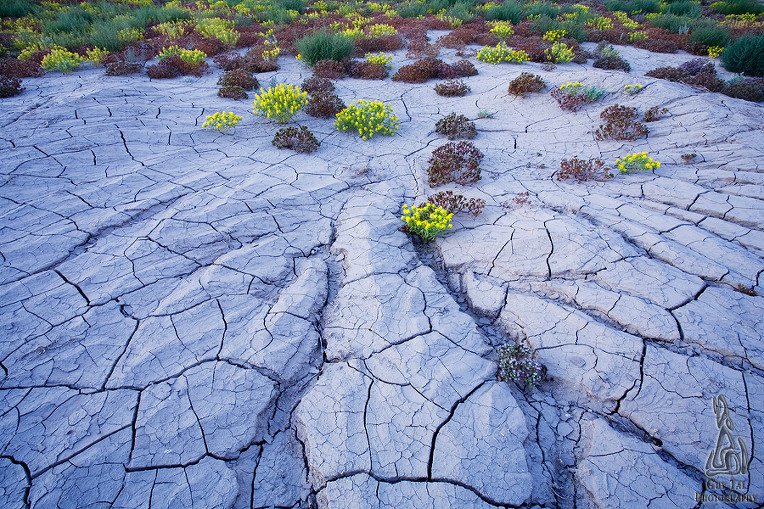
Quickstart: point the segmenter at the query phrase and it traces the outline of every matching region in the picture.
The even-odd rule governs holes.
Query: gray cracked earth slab
[[[546,71],[536,64],[490,66],[478,63],[480,75],[466,79],[473,91],[463,98],[439,98],[429,85],[339,80],[336,89],[345,102],[359,98],[382,99],[402,118],[398,136],[362,142],[302,113],[296,119],[316,133],[323,146],[312,156],[277,150],[269,143],[278,126],[249,115],[230,137],[199,129],[205,114],[249,107],[216,97],[216,74],[167,81],[105,77],[100,70],[25,80],[26,93],[0,102],[0,376],[0,507],[198,508],[611,507],[695,507],[695,493],[714,493],[703,473],[717,436],[712,396],[726,394],[735,435],[748,446],[748,471],[741,485],[718,494],[747,495],[764,504],[764,470],[759,446],[764,428],[761,318],[764,241],[762,106],[643,76],[648,69],[688,61],[689,55],[659,55],[619,46],[634,71],[628,74],[569,64]],[[479,183],[445,188],[487,201],[481,216],[456,215],[454,230],[425,248],[400,231],[400,206],[431,195],[425,172],[430,150],[446,142],[433,131],[435,121],[451,111],[475,118],[479,134],[474,143],[486,154]],[[561,158],[600,157],[611,164],[615,157],[644,149],[663,163],[657,172],[619,176],[607,182],[574,184],[554,179]],[[546,93],[520,98],[505,95],[506,83],[523,71],[538,73],[552,86],[575,80],[606,87],[607,98],[577,113],[563,113]],[[617,103],[638,107],[667,106],[670,115],[649,125],[650,137],[629,143],[594,140],[600,108]],[[548,371],[544,382],[532,391],[496,381],[497,358],[492,347],[508,341],[528,341]],[[298,83],[311,72],[293,59],[281,58],[281,70],[257,78]],[[646,88],[630,97],[619,91],[638,80]],[[409,60],[396,52],[393,70]],[[496,112],[491,118],[476,119],[480,109]],[[688,165],[681,155],[698,154]]]

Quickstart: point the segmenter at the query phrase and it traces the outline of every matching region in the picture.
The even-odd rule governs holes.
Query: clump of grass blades
[[[354,47],[354,43],[352,39],[344,35],[325,31],[321,31],[304,37],[297,41],[296,46],[303,62],[311,66],[321,60],[331,60],[340,61],[346,59],[353,53]]]

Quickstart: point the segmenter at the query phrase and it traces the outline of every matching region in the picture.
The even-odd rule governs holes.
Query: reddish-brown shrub
[[[205,38],[195,33],[181,39],[181,45],[191,49],[195,49],[203,51],[206,55],[211,56],[217,55],[225,52],[229,48],[224,44],[216,39]]]
[[[462,139],[474,139],[477,134],[476,125],[465,116],[460,114],[452,113],[437,121],[436,126],[436,132],[447,137],[451,140]]]
[[[474,76],[478,74],[477,70],[473,63],[466,59],[462,59],[450,65],[451,70],[455,77],[467,77]],[[443,78],[446,76],[438,76]]]
[[[438,95],[447,97],[462,96],[466,95],[470,90],[470,88],[467,84],[460,80],[451,80],[439,83],[434,86],[434,90]]]
[[[271,143],[278,148],[288,148],[301,153],[308,153],[313,152],[319,148],[320,143],[310,131],[304,126],[298,127],[288,127],[280,129],[275,135]]]
[[[332,60],[320,60],[314,65],[313,70],[314,74],[319,77],[329,79],[338,79],[344,77],[346,74],[346,69],[343,63]]]
[[[184,61],[178,56],[173,55],[164,59],[156,65],[149,66],[146,70],[149,77],[153,79],[168,79],[177,77],[183,75],[190,75],[201,76],[208,68],[206,61],[196,65],[191,64]]]
[[[345,108],[345,104],[337,95],[330,91],[318,92],[309,94],[308,101],[305,111],[308,115],[320,118],[332,118]]]
[[[593,63],[593,67],[602,69],[611,70],[621,70],[626,72],[630,71],[630,66],[622,57],[615,55],[607,55],[605,56],[599,56],[595,59]]]
[[[2,76],[0,78],[0,98],[6,98],[18,95],[21,93],[21,82],[19,79]]]
[[[351,77],[360,79],[377,80],[381,80],[387,78],[388,74],[387,68],[383,65],[364,61],[351,61],[348,65],[348,71]]]
[[[463,195],[454,193],[451,191],[441,191],[428,197],[428,201],[447,210],[449,212],[455,214],[465,211],[473,216],[477,216],[483,211],[485,204],[485,200],[477,198],[467,198]]]
[[[525,72],[524,71],[521,75],[511,81],[508,87],[508,93],[514,95],[523,96],[530,93],[534,93],[543,91],[546,85],[542,78],[540,76]]]
[[[403,48],[404,44],[403,39],[398,35],[390,35],[392,36],[376,37],[361,37],[354,42],[359,55],[371,52],[386,52],[395,51]]]
[[[326,93],[333,92],[335,88],[334,84],[329,79],[323,78],[314,75],[302,82],[301,89],[310,94]]]
[[[485,156],[470,142],[463,141],[461,142],[450,142],[440,147],[433,152],[429,161],[428,174],[428,179],[430,186],[434,187],[452,182],[458,183],[463,185],[475,182],[480,179],[480,160]]]
[[[222,87],[239,87],[244,90],[254,90],[260,86],[259,81],[248,71],[244,69],[233,69],[235,70],[225,71],[216,83]]]
[[[244,88],[240,86],[230,85],[232,86],[224,86],[219,89],[218,93],[218,97],[238,100],[248,99],[248,95]]]
[[[0,75],[10,78],[16,78],[37,77],[42,76],[44,72],[39,63],[27,60],[19,60],[15,58],[7,58],[0,60]]]
[[[111,76],[121,76],[135,74],[141,72],[143,68],[142,64],[135,62],[129,62],[122,60],[117,61],[106,64],[106,75]]]
[[[607,139],[632,141],[647,136],[648,129],[645,125],[637,121],[638,113],[636,108],[615,104],[606,108],[601,112],[600,116],[605,122],[595,132],[595,137],[599,140]]]
[[[743,78],[728,82],[722,92],[723,93],[728,96],[754,102],[764,102],[764,78]]]
[[[514,35],[509,38],[508,45],[517,50],[522,50],[527,53],[531,61],[541,63],[547,61],[545,51],[552,45],[538,36],[523,37],[516,35]]]
[[[605,180],[613,177],[608,168],[605,168],[603,162],[599,159],[582,160],[575,157],[569,160],[562,160],[560,170],[557,174],[557,180],[564,180],[572,179],[579,182],[591,180]]]
[[[643,118],[645,122],[651,122],[659,120],[665,116],[668,112],[668,108],[657,106],[653,106],[646,110]]]

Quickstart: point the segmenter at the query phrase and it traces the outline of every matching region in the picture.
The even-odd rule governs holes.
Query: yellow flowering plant
[[[213,128],[221,132],[224,132],[234,128],[242,119],[242,117],[237,115],[232,112],[216,112],[211,115],[207,116],[205,121],[202,125],[203,128]]]
[[[48,54],[44,56],[41,62],[42,68],[46,70],[53,70],[68,73],[73,71],[82,63],[83,59],[80,55],[59,47],[55,47]]]
[[[279,123],[287,123],[301,109],[307,105],[308,101],[308,93],[301,90],[299,86],[285,83],[281,83],[267,89],[260,88],[260,92],[255,96],[253,104],[253,112],[271,119],[275,120]]]
[[[240,35],[234,28],[234,22],[216,17],[210,18],[203,18],[196,21],[196,29],[201,35],[210,39],[216,39],[228,46],[233,46],[238,42]]]
[[[612,19],[603,16],[599,16],[586,21],[585,25],[589,28],[598,30],[602,31],[607,30],[613,28],[613,23]]]
[[[639,83],[634,83],[636,84],[628,84],[624,86],[624,91],[625,93],[630,95],[634,95],[642,91],[644,87],[643,85]]]
[[[207,55],[202,50],[191,50],[174,45],[162,48],[157,57],[160,61],[172,56],[178,56],[181,60],[190,65],[198,65],[203,62]]]
[[[365,30],[368,37],[375,38],[397,35],[398,32],[396,28],[388,24],[373,24],[368,26],[367,26]]]
[[[628,173],[640,171],[654,170],[660,167],[660,162],[648,156],[647,152],[636,152],[616,159],[616,167],[623,173]]]
[[[393,59],[392,55],[384,53],[366,53],[365,58],[366,62],[373,64],[381,65],[387,68],[391,67],[392,59]]]
[[[356,130],[363,140],[367,140],[377,134],[381,134],[391,136],[396,133],[399,125],[399,121],[398,117],[394,115],[392,107],[379,101],[374,101],[361,99],[352,103],[342,110],[336,115],[335,127],[339,130],[343,131]]]
[[[94,64],[101,64],[105,58],[109,55],[108,51],[104,49],[98,47],[86,50],[86,55],[85,59],[90,62]]]
[[[409,232],[417,235],[427,242],[434,240],[436,236],[454,227],[451,221],[453,217],[453,213],[448,212],[445,208],[436,205],[430,202],[427,202],[420,206],[413,206],[403,205],[401,220],[406,223],[406,227]]]
[[[496,65],[497,64],[505,62],[514,63],[523,63],[529,61],[529,55],[523,50],[516,50],[507,46],[505,42],[501,41],[495,46],[485,46],[478,51],[476,57],[479,61]]]
[[[708,56],[711,58],[715,59],[719,57],[723,52],[724,51],[724,47],[718,46],[710,46],[708,49]]]
[[[490,33],[502,40],[509,38],[514,32],[513,28],[510,22],[504,21],[496,21],[489,23],[490,29]]]
[[[545,56],[548,61],[555,63],[567,63],[572,61],[575,55],[572,49],[567,44],[558,41],[553,43],[551,48],[545,49]]]
[[[632,43],[643,41],[647,40],[649,37],[646,31],[635,31],[635,32],[629,33],[628,36],[629,42]]]
[[[554,42],[558,41],[563,38],[567,34],[566,30],[561,29],[559,30],[551,30],[546,32],[542,37],[545,40],[549,42]]]

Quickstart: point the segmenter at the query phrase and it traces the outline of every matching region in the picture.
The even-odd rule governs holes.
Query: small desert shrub
[[[38,77],[44,74],[42,69],[38,62],[27,60],[21,60],[14,58],[7,58],[3,59],[0,59],[0,76],[4,76],[10,78]]]
[[[576,111],[581,108],[584,104],[594,102],[600,99],[606,93],[603,89],[593,86],[585,86],[580,82],[568,82],[551,91],[551,95],[558,103],[563,110]]]
[[[375,80],[380,80],[385,79],[388,75],[387,69],[384,65],[362,61],[351,61],[348,66],[348,70],[351,77],[360,79]]]
[[[82,63],[83,59],[79,54],[71,52],[62,48],[55,48],[42,58],[41,65],[44,70],[53,70],[66,73],[72,72],[74,70]]]
[[[179,55],[170,55],[163,58],[158,64],[147,67],[146,71],[148,76],[153,79],[168,79],[177,77],[183,75],[194,75],[201,76],[207,68],[207,64],[203,60],[198,63],[191,63],[196,60],[183,60]]]
[[[85,58],[87,61],[97,65],[102,64],[106,58],[109,54],[109,51],[101,48],[91,48],[86,50],[86,54]]]
[[[406,223],[405,229],[409,232],[417,235],[426,242],[434,240],[437,236],[453,227],[451,221],[454,215],[445,209],[430,202],[426,202],[421,206],[413,206],[403,205],[401,220]]]
[[[656,106],[652,106],[645,111],[643,118],[645,122],[653,122],[661,119],[668,113],[668,109],[664,107]]]
[[[488,31],[503,41],[513,35],[514,31],[511,24],[505,21],[495,21],[488,24],[492,28]]]
[[[391,78],[395,81],[399,81],[409,83],[423,83],[431,79],[451,79],[476,75],[477,71],[474,66],[468,60],[461,60],[453,64],[448,64],[439,59],[433,58],[423,58],[413,63],[401,67]]]
[[[221,132],[225,132],[234,128],[242,119],[242,117],[237,115],[232,112],[216,112],[211,115],[207,116],[205,121],[202,125],[203,128],[212,128]]]
[[[397,131],[399,124],[398,117],[393,114],[392,107],[379,101],[373,101],[361,99],[350,104],[336,115],[335,125],[338,130],[345,131],[351,130],[357,131],[364,141],[378,134],[390,136],[394,135]]]
[[[299,52],[302,61],[311,66],[322,60],[328,60],[341,61],[349,57],[353,53],[354,47],[353,39],[345,35],[325,31],[321,31],[304,37],[296,42],[296,47]]]
[[[557,180],[567,180],[571,179],[580,182],[591,180],[605,180],[611,178],[612,176],[608,168],[604,167],[604,163],[599,159],[590,159],[586,160],[575,157],[571,159],[565,159],[561,161],[560,171],[557,174]]]
[[[367,53],[365,56],[365,61],[371,64],[380,65],[388,69],[391,66],[393,57],[389,54],[383,53]]]
[[[728,96],[754,102],[764,102],[764,78],[740,78],[729,81],[722,92]]]
[[[633,141],[639,138],[647,136],[647,127],[642,123],[637,121],[638,113],[636,108],[615,104],[606,108],[601,112],[600,116],[604,123],[595,131],[595,137],[599,140],[609,139],[626,141],[624,140]]]
[[[752,76],[764,77],[764,35],[746,35],[729,44],[721,55],[721,61],[725,68],[730,71],[747,75]]]
[[[120,60],[106,64],[106,75],[111,76],[121,76],[139,73],[143,68],[142,64],[135,62],[129,62],[121,60]]]
[[[281,83],[267,89],[261,88],[259,93],[255,97],[253,104],[253,112],[271,119],[275,120],[279,123],[286,123],[301,109],[308,103],[307,92],[302,91],[299,87],[291,84]]]
[[[543,368],[540,362],[536,359],[532,350],[522,345],[510,344],[505,344],[497,347],[497,354],[499,362],[498,379],[504,381],[512,381],[527,387],[532,387],[541,381],[543,377]]]
[[[623,11],[629,13],[644,13],[659,12],[661,7],[659,0],[606,0],[605,5],[609,11]]]
[[[610,70],[622,70],[626,72],[630,71],[630,65],[621,56],[617,50],[610,45],[600,44],[597,50],[597,56],[593,63],[593,67]]]
[[[716,92],[722,91],[725,85],[723,81],[718,78],[713,63],[707,61],[703,59],[695,59],[682,64],[678,67],[660,67],[650,71],[646,75],[652,77],[683,83]]]
[[[203,52],[199,50],[191,50],[174,45],[168,47],[162,48],[157,57],[160,62],[170,57],[175,56],[179,58],[184,62],[190,66],[197,66],[204,62],[207,55]]]
[[[3,0],[0,4],[0,18],[8,17],[19,18],[25,16],[34,12],[37,7],[32,0]]]
[[[482,213],[485,206],[485,200],[477,198],[467,198],[461,194],[458,194],[451,191],[442,191],[429,196],[427,201],[437,206],[442,207],[450,213],[455,214],[462,212],[466,212],[473,216],[477,216]]]
[[[485,12],[485,18],[488,20],[510,21],[515,24],[519,23],[524,18],[523,5],[513,0],[509,0],[497,5],[495,4],[490,6]]]
[[[562,42],[557,41],[552,44],[551,48],[546,50],[545,55],[547,60],[554,63],[566,63],[570,62],[574,59],[575,55],[571,47]]]
[[[313,152],[319,148],[320,144],[308,128],[302,126],[298,127],[289,127],[280,129],[275,135],[271,143],[278,148],[286,148],[294,150],[301,153],[308,153]]]
[[[301,86],[302,90],[307,92],[310,94],[329,93],[335,90],[334,84],[328,79],[319,77],[314,75],[304,81]]]
[[[470,91],[470,87],[460,80],[451,80],[434,85],[434,89],[437,94],[441,96],[451,97],[458,96],[464,96]]]
[[[210,39],[215,39],[227,46],[235,46],[239,39],[240,35],[234,28],[234,22],[214,17],[212,18],[202,18],[197,21],[196,27],[196,31],[203,36]]]
[[[441,74],[443,78],[447,78],[466,77],[474,76],[478,74],[478,72],[474,65],[468,60],[463,59],[458,61],[453,64],[448,64],[448,70],[451,76],[445,76],[446,72],[441,69]]]
[[[333,118],[346,107],[343,101],[332,91],[326,91],[324,92],[317,92],[309,94],[308,103],[305,110],[308,115],[319,118]]]
[[[327,79],[336,79],[344,77],[346,74],[346,69],[343,63],[332,60],[320,60],[313,67],[314,74],[319,77]]]
[[[230,86],[225,86],[221,87],[218,91],[218,96],[222,98],[232,99],[236,100],[240,100],[247,99],[248,95],[245,89],[240,86],[232,85]]]
[[[525,72],[524,71],[521,75],[514,79],[509,83],[508,92],[513,95],[523,96],[526,94],[540,92],[545,88],[546,84],[540,76]]]
[[[649,171],[660,167],[660,162],[657,161],[648,156],[647,152],[640,152],[626,155],[626,156],[616,159],[616,167],[623,173],[629,173],[641,171]]]
[[[628,94],[629,95],[635,95],[642,91],[644,87],[643,85],[639,83],[634,83],[636,84],[628,84],[624,86],[624,93]]]
[[[690,35],[690,42],[700,44],[711,47],[715,46],[722,47],[726,46],[730,39],[730,35],[728,30],[715,24],[697,24],[693,29]]]
[[[723,1],[718,1],[711,4],[712,7],[718,12],[726,15],[755,14],[763,13],[764,9],[760,3],[755,0],[725,0]]]
[[[5,98],[15,96],[21,94],[21,82],[19,79],[6,77],[2,76],[4,77],[0,77],[0,98]]]
[[[452,113],[437,121],[436,126],[436,132],[447,137],[449,140],[466,139],[474,139],[477,134],[476,125],[465,116],[460,114]]]
[[[259,87],[259,81],[249,72],[243,69],[235,69],[237,70],[225,71],[216,83],[222,87],[238,86],[245,90],[253,90]]]
[[[463,141],[461,142],[450,142],[440,147],[433,152],[429,161],[428,174],[428,179],[430,186],[434,187],[452,182],[458,183],[463,185],[475,182],[480,179],[480,161],[485,156],[470,142]]]

